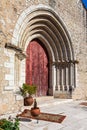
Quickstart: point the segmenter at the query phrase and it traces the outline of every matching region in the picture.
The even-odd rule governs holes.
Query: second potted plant
[[[34,101],[34,105],[31,109],[31,115],[35,117],[40,115],[40,109],[41,108],[37,107],[37,102],[35,98]]]
[[[32,95],[36,93],[37,87],[34,85],[29,85],[25,83],[24,82],[21,88],[20,87],[21,94],[24,98],[24,106],[29,106],[33,104],[33,99]]]

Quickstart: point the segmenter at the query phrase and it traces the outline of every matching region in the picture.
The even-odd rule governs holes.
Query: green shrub
[[[21,95],[25,97],[27,94],[30,95],[32,95],[36,93],[37,87],[34,85],[29,85],[25,83],[24,82],[21,88],[20,87]]]
[[[13,122],[6,119],[1,119],[0,122],[0,130],[19,130],[19,120],[17,119],[16,118],[14,122]]]

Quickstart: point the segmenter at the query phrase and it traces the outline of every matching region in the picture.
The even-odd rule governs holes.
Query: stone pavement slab
[[[28,129],[29,127],[29,130],[55,130],[53,129],[58,130],[87,130],[87,107],[85,107],[78,104],[82,101],[72,101],[72,99],[70,103],[70,101],[68,102],[69,101],[62,103],[58,103],[55,105],[50,105],[42,107],[41,106],[41,111],[46,112],[58,114],[60,113],[64,115],[66,115],[66,117],[62,123],[61,124],[57,123],[55,123],[44,121],[39,121],[38,125],[35,120],[32,120],[32,121],[25,124],[24,122],[21,122],[23,127],[24,124]],[[22,126],[21,129],[22,130],[24,130]]]
[[[38,105],[40,108],[42,113],[43,112],[57,114],[67,115],[66,116],[66,117],[60,125],[60,123],[56,123],[45,121],[39,120],[38,124],[37,121],[38,120],[31,119],[31,121],[20,121],[20,130],[87,130],[87,107],[80,105],[79,104],[83,101],[77,101],[69,100],[65,99],[67,100],[60,99],[62,100],[58,99],[52,99],[52,97],[50,101],[50,99],[46,99],[39,101],[39,98],[38,101]],[[26,108],[22,106],[21,111],[24,109]],[[29,107],[28,107],[29,109],[31,108]],[[16,115],[15,113],[14,117]]]

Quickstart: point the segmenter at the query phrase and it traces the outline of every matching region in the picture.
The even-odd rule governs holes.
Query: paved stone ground
[[[39,106],[42,112],[47,112],[51,113],[60,114],[60,113],[64,115],[66,115],[66,117],[62,123],[61,124],[57,123],[54,123],[46,121],[42,121],[40,120],[37,124],[37,121],[36,120],[26,121],[20,121],[20,130],[55,130],[53,129],[58,130],[87,130],[87,107],[85,106],[80,105],[78,104],[84,101],[74,101],[70,99],[62,100],[64,99],[54,99],[50,97],[46,99],[45,98],[41,99],[37,99],[38,103],[38,107]],[[26,108],[22,106],[21,111],[24,109]]]

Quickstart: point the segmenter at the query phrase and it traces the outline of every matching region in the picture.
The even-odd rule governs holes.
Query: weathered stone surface
[[[77,0],[53,0],[15,0],[9,1],[11,0],[1,0],[0,3],[0,114],[6,113],[9,111],[15,111],[19,109],[23,104],[23,100],[20,99],[16,100],[14,92],[21,84],[23,81],[24,83],[24,79],[23,75],[22,78],[19,70],[25,71],[25,65],[23,68],[23,63],[21,67],[21,65],[22,61],[19,61],[15,56],[15,52],[12,51],[5,48],[5,43],[8,42],[12,42],[12,39],[15,26],[19,17],[24,10],[29,7],[32,8],[31,6],[34,5],[43,4],[43,6],[51,6],[54,10],[59,16],[65,25],[70,35],[72,43],[74,49],[75,57],[79,62],[76,69],[77,77],[76,76],[77,87],[73,93],[72,97],[74,98],[72,99],[87,99],[87,51],[86,26],[85,12],[80,2],[77,3]],[[8,89],[4,89],[7,87],[8,87]],[[12,69],[12,65],[13,63],[13,67]],[[9,75],[11,76],[8,77],[8,74]],[[11,58],[12,56],[14,57],[12,58]],[[13,62],[12,60],[14,58]],[[13,77],[11,75],[12,73]],[[84,13],[84,17],[83,15]]]

